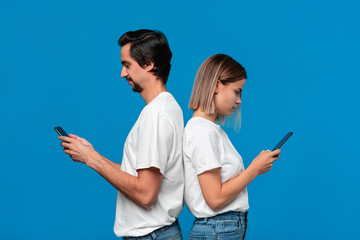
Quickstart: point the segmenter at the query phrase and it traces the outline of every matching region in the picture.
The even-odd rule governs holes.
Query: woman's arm
[[[235,199],[237,195],[241,193],[252,180],[256,177],[270,170],[274,161],[275,161],[279,158],[274,156],[280,154],[280,149],[272,152],[268,151],[263,151],[255,158],[247,169],[240,174],[234,178],[224,183],[221,183],[221,168],[212,169],[203,173],[198,175],[200,186],[205,200],[208,205],[213,211],[217,211],[228,204]]]

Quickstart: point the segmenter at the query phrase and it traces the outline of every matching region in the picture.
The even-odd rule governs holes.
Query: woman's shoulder
[[[192,117],[187,123],[184,130],[184,134],[188,135],[197,136],[209,136],[220,135],[220,133],[221,129],[219,125],[213,122],[208,120],[201,117]]]
[[[219,156],[219,152],[221,152],[223,148],[221,133],[220,131],[221,129],[219,125],[213,122],[200,117],[194,117],[189,120],[184,130],[183,139],[183,151],[186,156],[191,159],[195,156],[195,159],[201,159],[202,157],[199,158],[199,154],[205,156],[211,156],[217,159]]]

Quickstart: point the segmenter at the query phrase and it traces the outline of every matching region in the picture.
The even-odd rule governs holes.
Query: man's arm
[[[159,193],[163,177],[159,169],[153,167],[145,169],[138,170],[138,177],[134,176],[123,171],[118,168],[120,165],[113,162],[99,154],[91,145],[86,145],[74,137],[74,135],[67,137],[59,137],[59,139],[64,141],[60,144],[65,148],[64,152],[69,155],[74,161],[84,163],[95,170],[117,189],[137,204],[145,208],[149,208],[156,202],[158,193]]]
[[[142,169],[138,170],[138,177],[134,176],[123,171],[117,168],[100,158],[89,160],[88,166],[92,168],[96,171],[102,176],[117,189],[137,204],[145,208],[149,208],[157,202],[157,197],[160,189],[163,177],[158,168],[151,167],[146,169]]]
[[[121,164],[114,162],[110,160],[103,156],[102,155],[103,160],[109,163],[113,166],[118,169],[121,169]]]
[[[85,139],[73,134],[69,134],[68,136],[72,138],[74,138],[78,140],[85,145],[90,146],[92,146],[92,144]],[[119,169],[121,168],[121,164],[119,164],[110,160],[103,156],[102,157],[103,159],[115,167]]]

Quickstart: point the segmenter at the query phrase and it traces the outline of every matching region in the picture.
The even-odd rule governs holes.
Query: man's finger
[[[71,149],[71,144],[67,143],[69,142],[62,141],[60,145],[65,148],[70,149]]]
[[[64,148],[64,153],[70,155],[72,154],[72,151],[70,149]]]
[[[77,141],[73,138],[72,138],[64,136],[59,136],[58,139],[59,139],[66,142],[71,143],[75,141]]]
[[[69,134],[67,135],[71,138],[78,139],[79,137],[77,135],[73,134]]]

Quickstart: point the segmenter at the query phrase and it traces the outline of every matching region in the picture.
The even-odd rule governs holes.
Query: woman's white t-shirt
[[[230,141],[227,135],[218,124],[201,117],[193,117],[188,122],[184,130],[183,139],[183,155],[184,167],[185,187],[184,200],[187,207],[196,218],[211,217],[224,212],[235,211],[245,212],[249,208],[248,199],[248,194],[246,188],[230,203],[218,211],[213,211],[204,200],[198,179],[198,175],[206,171],[217,168],[221,168],[221,179],[222,183],[226,182],[244,171],[244,165],[241,157]]]

